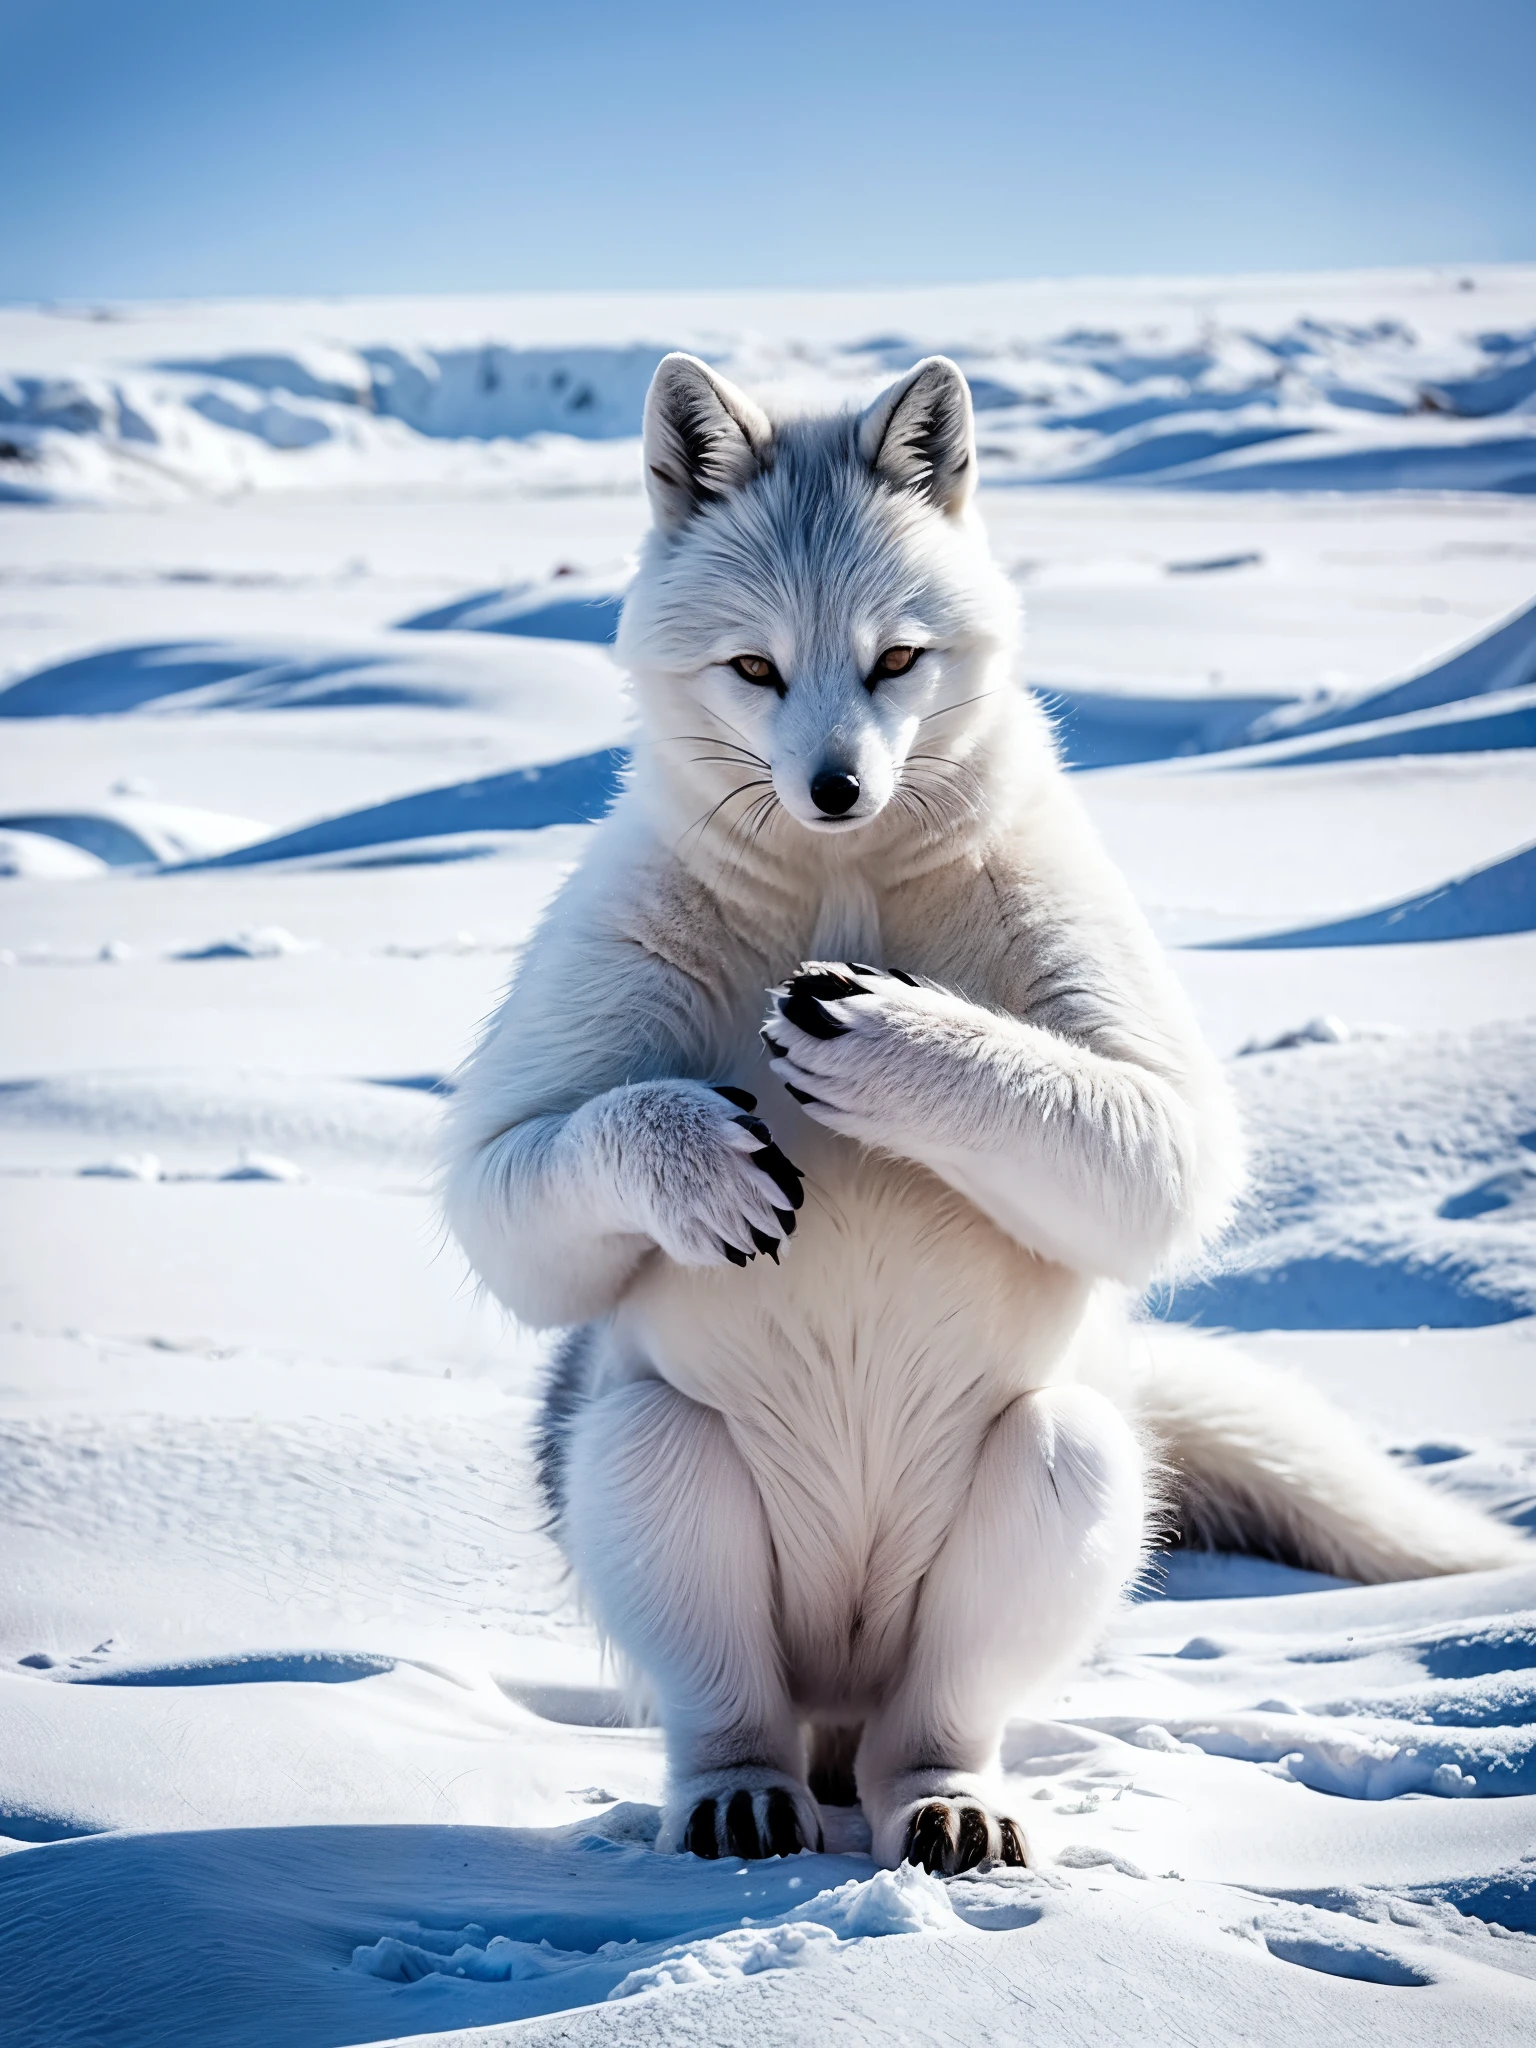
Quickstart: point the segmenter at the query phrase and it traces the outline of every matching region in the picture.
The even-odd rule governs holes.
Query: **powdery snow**
[[[0,731],[0,1513],[0,2002],[7,2044],[328,2048],[347,2042],[989,2041],[1513,2042],[1536,2026],[1536,1569],[1362,1590],[1258,1560],[1170,1554],[1085,1668],[1009,1725],[1000,1770],[1035,1866],[954,1880],[873,1871],[858,1810],[827,1810],[828,1855],[751,1865],[655,1855],[660,1740],[631,1719],[541,1527],[528,1453],[543,1341],[503,1325],[442,1239],[426,1188],[433,1125],[455,1066],[622,771],[628,710],[607,646],[644,518],[635,432],[651,363],[684,344],[781,399],[857,400],[930,347],[955,351],[972,379],[984,440],[982,508],[1031,623],[1021,678],[1053,702],[1079,787],[1233,1072],[1255,1142],[1256,1188],[1222,1254],[1155,1308],[1203,1321],[1337,1399],[1421,1478],[1536,1531],[1536,935],[1529,894],[1536,641],[1536,273],[1471,271],[810,296],[130,307],[108,320],[0,310]]]

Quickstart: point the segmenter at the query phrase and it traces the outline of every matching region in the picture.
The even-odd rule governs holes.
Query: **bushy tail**
[[[1166,1459],[1169,1507],[1180,1541],[1191,1546],[1255,1554],[1363,1583],[1379,1583],[1500,1567],[1531,1559],[1531,1549],[1512,1531],[1394,1467],[1339,1409],[1294,1378],[1189,1332],[1138,1330],[1129,1398]]]

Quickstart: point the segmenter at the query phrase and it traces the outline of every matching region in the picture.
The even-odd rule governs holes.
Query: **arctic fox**
[[[1394,1473],[1323,1402],[1193,1341],[1139,1330],[1119,1305],[1218,1231],[1241,1183],[1240,1138],[1225,1083],[1154,940],[1060,770],[1042,711],[1013,681],[1017,607],[971,504],[977,463],[966,379],[943,357],[922,362],[861,414],[778,421],[695,358],[672,354],[658,368],[645,410],[644,457],[654,521],[619,634],[640,717],[631,781],[533,941],[451,1104],[447,1216],[484,1283],[527,1324],[571,1328],[546,1397],[540,1465],[557,1535],[606,1638],[647,1680],[665,1735],[669,1775],[660,1847],[753,1857],[818,1845],[818,1800],[862,1801],[878,1861],[944,1871],[1028,1860],[1025,1837],[987,1777],[1007,1711],[1083,1656],[1141,1563],[1153,1467],[1184,1534],[1370,1580],[1499,1565],[1513,1553],[1504,1532]]]

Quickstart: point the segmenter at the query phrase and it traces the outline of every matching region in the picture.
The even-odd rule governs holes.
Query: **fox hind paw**
[[[793,1792],[782,1784],[740,1784],[694,1798],[675,1844],[680,1851],[712,1860],[725,1856],[754,1860],[822,1851],[824,1839],[814,1803],[803,1789]]]
[[[933,1875],[951,1876],[989,1861],[1007,1866],[1026,1867],[1029,1860],[1023,1833],[1009,1816],[994,1816],[978,1801],[968,1797],[950,1799],[930,1798],[919,1804],[909,1816],[903,1847],[903,1861],[919,1865]]]

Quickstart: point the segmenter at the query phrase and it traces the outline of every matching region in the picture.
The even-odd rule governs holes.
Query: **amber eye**
[[[869,688],[874,688],[881,680],[903,674],[913,666],[923,650],[909,645],[898,645],[886,649],[878,658],[866,681]]]
[[[765,657],[754,654],[742,654],[732,659],[729,664],[737,674],[747,681],[756,685],[775,688],[782,695],[784,691],[784,684],[774,664]]]

